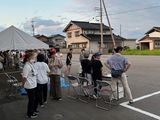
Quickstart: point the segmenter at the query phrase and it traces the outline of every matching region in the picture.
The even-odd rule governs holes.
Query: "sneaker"
[[[36,118],[37,116],[38,115],[34,114],[30,116],[27,116],[27,118]]]
[[[47,101],[45,101],[44,104],[47,104]]]
[[[43,104],[39,106],[42,108],[45,106]]]
[[[97,99],[97,96],[95,95],[92,96],[94,97],[92,98]]]
[[[60,101],[62,101],[62,98],[57,99]]]
[[[129,103],[127,104],[133,104],[133,100],[129,100]]]
[[[35,111],[34,114],[37,115],[39,114],[39,111]]]

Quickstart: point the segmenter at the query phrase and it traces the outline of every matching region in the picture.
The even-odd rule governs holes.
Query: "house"
[[[44,42],[50,46],[50,47],[54,47],[58,49],[63,48],[67,47],[66,46],[65,36],[58,34],[53,35],[49,36],[49,37],[42,34],[43,35],[38,35],[40,34],[33,36],[40,40]]]
[[[58,34],[54,34],[56,35],[52,35],[48,37],[48,41],[54,43],[55,46],[61,48],[66,48],[66,45],[65,36]]]
[[[129,39],[127,38],[124,42],[124,46],[126,46],[130,48],[131,49],[135,49],[136,47],[136,39]]]
[[[160,27],[153,27],[153,28],[146,32],[144,37],[139,40],[137,41],[139,41],[140,49],[142,50],[147,49],[151,50],[156,49],[160,49]]]
[[[70,23],[64,28],[63,32],[65,32],[67,37],[66,36],[67,48],[69,48],[80,49],[85,48],[92,52],[99,51],[100,51],[101,40],[100,27],[100,23],[92,23],[81,21],[70,21]],[[113,49],[113,44],[110,32],[109,27],[103,24],[103,38],[104,48],[111,49]],[[118,35],[113,34],[116,44],[117,45],[122,45],[123,47],[124,42],[126,39]]]

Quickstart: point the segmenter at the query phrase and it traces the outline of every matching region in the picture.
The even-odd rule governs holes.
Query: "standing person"
[[[44,61],[47,65],[49,60],[48,54],[48,51],[46,49],[44,52]]]
[[[48,86],[47,88],[48,84],[47,86],[48,80],[48,74],[50,71],[49,67],[48,66],[44,61],[45,58],[43,54],[38,54],[37,59],[37,61],[34,65],[37,71],[37,87],[39,95],[39,103],[42,108],[44,106],[44,102],[46,105],[47,101],[47,96]]]
[[[102,80],[102,68],[103,66],[100,60],[102,53],[98,52],[94,54],[94,58],[91,63],[92,73],[92,78],[94,87],[98,87],[97,86],[96,80]],[[97,97],[97,88],[94,89],[96,96],[93,97]]]
[[[24,66],[22,74],[22,87],[24,87],[27,92],[28,98],[28,104],[27,113],[27,117],[32,118],[34,118],[38,116],[36,115],[40,112],[37,111],[38,103],[38,96],[36,86],[37,88],[37,79],[36,81],[37,77],[36,79],[37,72],[33,65],[34,59],[34,54],[30,52],[31,53],[27,53],[25,56],[26,60],[27,60]]]
[[[116,54],[113,55],[109,58],[105,64],[107,68],[109,68],[111,70],[122,70],[123,72],[121,76],[122,77],[116,78],[115,79],[112,75],[111,82],[113,89],[114,90],[116,91],[116,87],[117,79],[120,79],[121,82],[126,94],[127,95],[129,100],[129,104],[132,104],[133,103],[133,99],[131,91],[128,84],[127,77],[126,73],[125,72],[130,68],[131,64],[128,60],[123,54],[122,56],[123,48],[124,47],[118,46],[117,47],[115,50]],[[117,97],[117,94],[116,95]]]
[[[79,57],[80,66],[79,67],[79,73],[82,74],[82,69],[81,62],[84,58],[84,54],[85,50],[84,48],[82,49],[81,50]]]
[[[70,74],[71,67],[72,63],[72,53],[73,49],[71,47],[68,53],[67,52],[66,60],[66,64],[67,68],[64,73],[66,73]]]
[[[18,54],[18,52],[16,52],[16,54],[14,56],[14,62],[16,72],[18,69],[19,71],[20,65],[20,58]]]
[[[83,50],[82,48],[79,56],[79,58],[80,64],[83,59],[84,59],[84,55],[85,49],[83,47]]]
[[[51,59],[49,60],[49,64],[48,64],[51,71],[50,72],[50,76],[49,74],[50,80],[50,97],[51,95],[54,99],[61,100],[62,100],[61,89],[60,77],[61,75],[61,69],[63,66],[62,61],[56,57],[56,53],[54,52],[52,52],[51,55]]]
[[[92,82],[91,75],[91,61],[87,58],[89,58],[89,52],[84,52],[84,58],[81,62],[82,70],[82,77],[86,77],[89,81],[91,85]]]

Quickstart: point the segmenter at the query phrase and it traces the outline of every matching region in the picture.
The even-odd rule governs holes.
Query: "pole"
[[[120,25],[120,37],[121,35],[121,23]]]
[[[111,36],[112,38],[113,44],[115,47],[115,41],[112,30],[111,26],[107,12],[106,7],[104,1],[105,0],[102,0],[104,9],[105,11],[106,16],[108,23],[110,31]]]
[[[102,53],[103,49],[103,27],[102,14],[102,0],[100,0],[100,25],[101,39],[101,47],[100,45],[101,48],[100,50]]]
[[[35,21],[33,20],[32,19],[31,24],[33,35],[34,36],[35,27],[34,24]]]

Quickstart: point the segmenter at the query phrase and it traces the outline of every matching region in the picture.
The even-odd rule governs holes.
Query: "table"
[[[124,90],[122,86],[119,86],[120,84],[118,80],[120,79],[117,79],[117,99],[123,98],[124,96]],[[111,82],[111,74],[106,74],[108,75],[103,75],[102,78],[102,80],[106,81]]]

